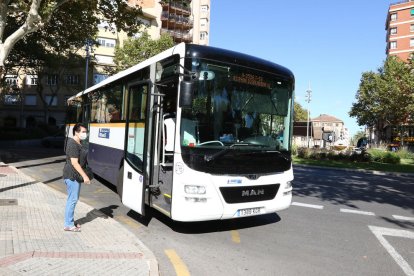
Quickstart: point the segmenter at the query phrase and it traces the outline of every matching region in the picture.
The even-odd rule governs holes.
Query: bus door
[[[153,158],[151,161],[151,175],[150,196],[151,206],[167,216],[171,216],[172,185],[173,183],[173,159],[175,138],[176,120],[177,86],[179,80],[175,78],[156,83],[156,89],[152,95],[154,104],[153,105],[153,138],[151,141],[151,150]]]
[[[126,130],[125,141],[125,161],[120,173],[122,179],[118,181],[118,192],[124,205],[143,215],[145,210],[145,191],[147,186],[149,186],[149,167],[150,157],[148,143],[150,139],[151,131],[150,123],[152,123],[149,119],[150,108],[146,108],[150,105],[150,99],[151,83],[147,81],[132,84],[128,89]]]

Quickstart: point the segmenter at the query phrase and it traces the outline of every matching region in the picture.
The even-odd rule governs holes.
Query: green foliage
[[[413,159],[414,161],[414,153],[409,151],[405,149],[401,149],[396,152],[395,153],[402,159]]]
[[[359,89],[356,95],[356,101],[353,105],[349,113],[351,117],[356,117],[359,125],[376,126],[380,129],[381,124],[387,123],[397,125],[406,122],[410,115],[414,113],[414,74],[412,73],[414,69],[414,64],[412,61],[407,64],[398,59],[397,57],[392,56],[387,58],[382,67],[378,69],[378,72],[363,72],[361,79]]]
[[[397,153],[376,149],[372,149],[367,152],[365,150],[361,153],[352,152],[348,151],[344,152],[345,151],[338,152],[330,150],[323,149],[319,149],[299,148],[297,156],[302,159],[323,160],[339,161],[348,162],[375,162],[391,164],[400,164],[401,157]]]
[[[304,148],[302,147],[297,149],[297,156],[300,158],[302,158],[306,159],[310,158],[311,154],[311,150],[308,148]]]
[[[174,46],[174,42],[172,38],[169,34],[162,34],[160,38],[156,40],[152,40],[148,34],[149,33],[143,32],[140,38],[130,38],[124,42],[124,44],[122,48],[118,46],[116,47],[114,61],[117,66],[117,71],[121,71],[132,66],[141,62],[157,54]]]
[[[298,146],[295,144],[293,144],[292,147],[292,152],[291,150],[292,155],[297,155],[298,153]]]
[[[372,157],[372,161],[376,162],[392,164],[399,164],[401,159],[399,155],[397,153],[393,152],[386,151],[378,149],[371,149],[370,148],[369,153]]]
[[[49,0],[43,1],[38,11],[45,25],[34,32],[27,33],[14,45],[7,59],[6,67],[34,67],[40,64],[48,66],[52,55],[65,55],[69,53],[74,53],[84,46],[86,40],[95,38],[98,30],[98,25],[104,17],[107,24],[107,31],[125,31],[130,35],[138,33],[141,26],[142,22],[136,19],[143,13],[138,6],[133,7],[129,6],[126,1],[120,0],[91,0],[53,1]],[[12,1],[7,7],[7,16],[6,20],[0,23],[6,26],[3,36],[0,39],[3,41],[10,36],[24,24],[30,7],[29,1],[23,1]]]
[[[294,105],[294,122],[303,121],[307,121],[307,116],[308,110],[303,108],[299,103],[295,102]]]

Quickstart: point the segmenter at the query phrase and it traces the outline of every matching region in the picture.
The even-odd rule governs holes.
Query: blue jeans
[[[64,227],[73,227],[74,225],[74,212],[77,202],[79,198],[80,189],[80,185],[77,181],[73,181],[69,179],[64,179],[64,181],[66,185],[68,195],[67,200],[65,211]]]

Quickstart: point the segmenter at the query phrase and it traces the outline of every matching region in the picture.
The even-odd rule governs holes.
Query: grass
[[[327,167],[356,169],[373,170],[387,172],[413,173],[414,173],[414,159],[408,159],[402,158],[400,164],[388,164],[376,162],[354,162],[344,161],[334,160],[336,161],[325,160],[303,159],[293,155],[293,164],[297,164],[318,166]]]

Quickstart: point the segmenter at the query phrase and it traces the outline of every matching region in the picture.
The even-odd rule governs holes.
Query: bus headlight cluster
[[[293,186],[292,185],[291,181],[287,181],[286,184],[285,189],[289,189]]]
[[[206,189],[205,186],[189,185],[185,185],[184,187],[185,193],[190,194],[204,194],[206,193]]]

